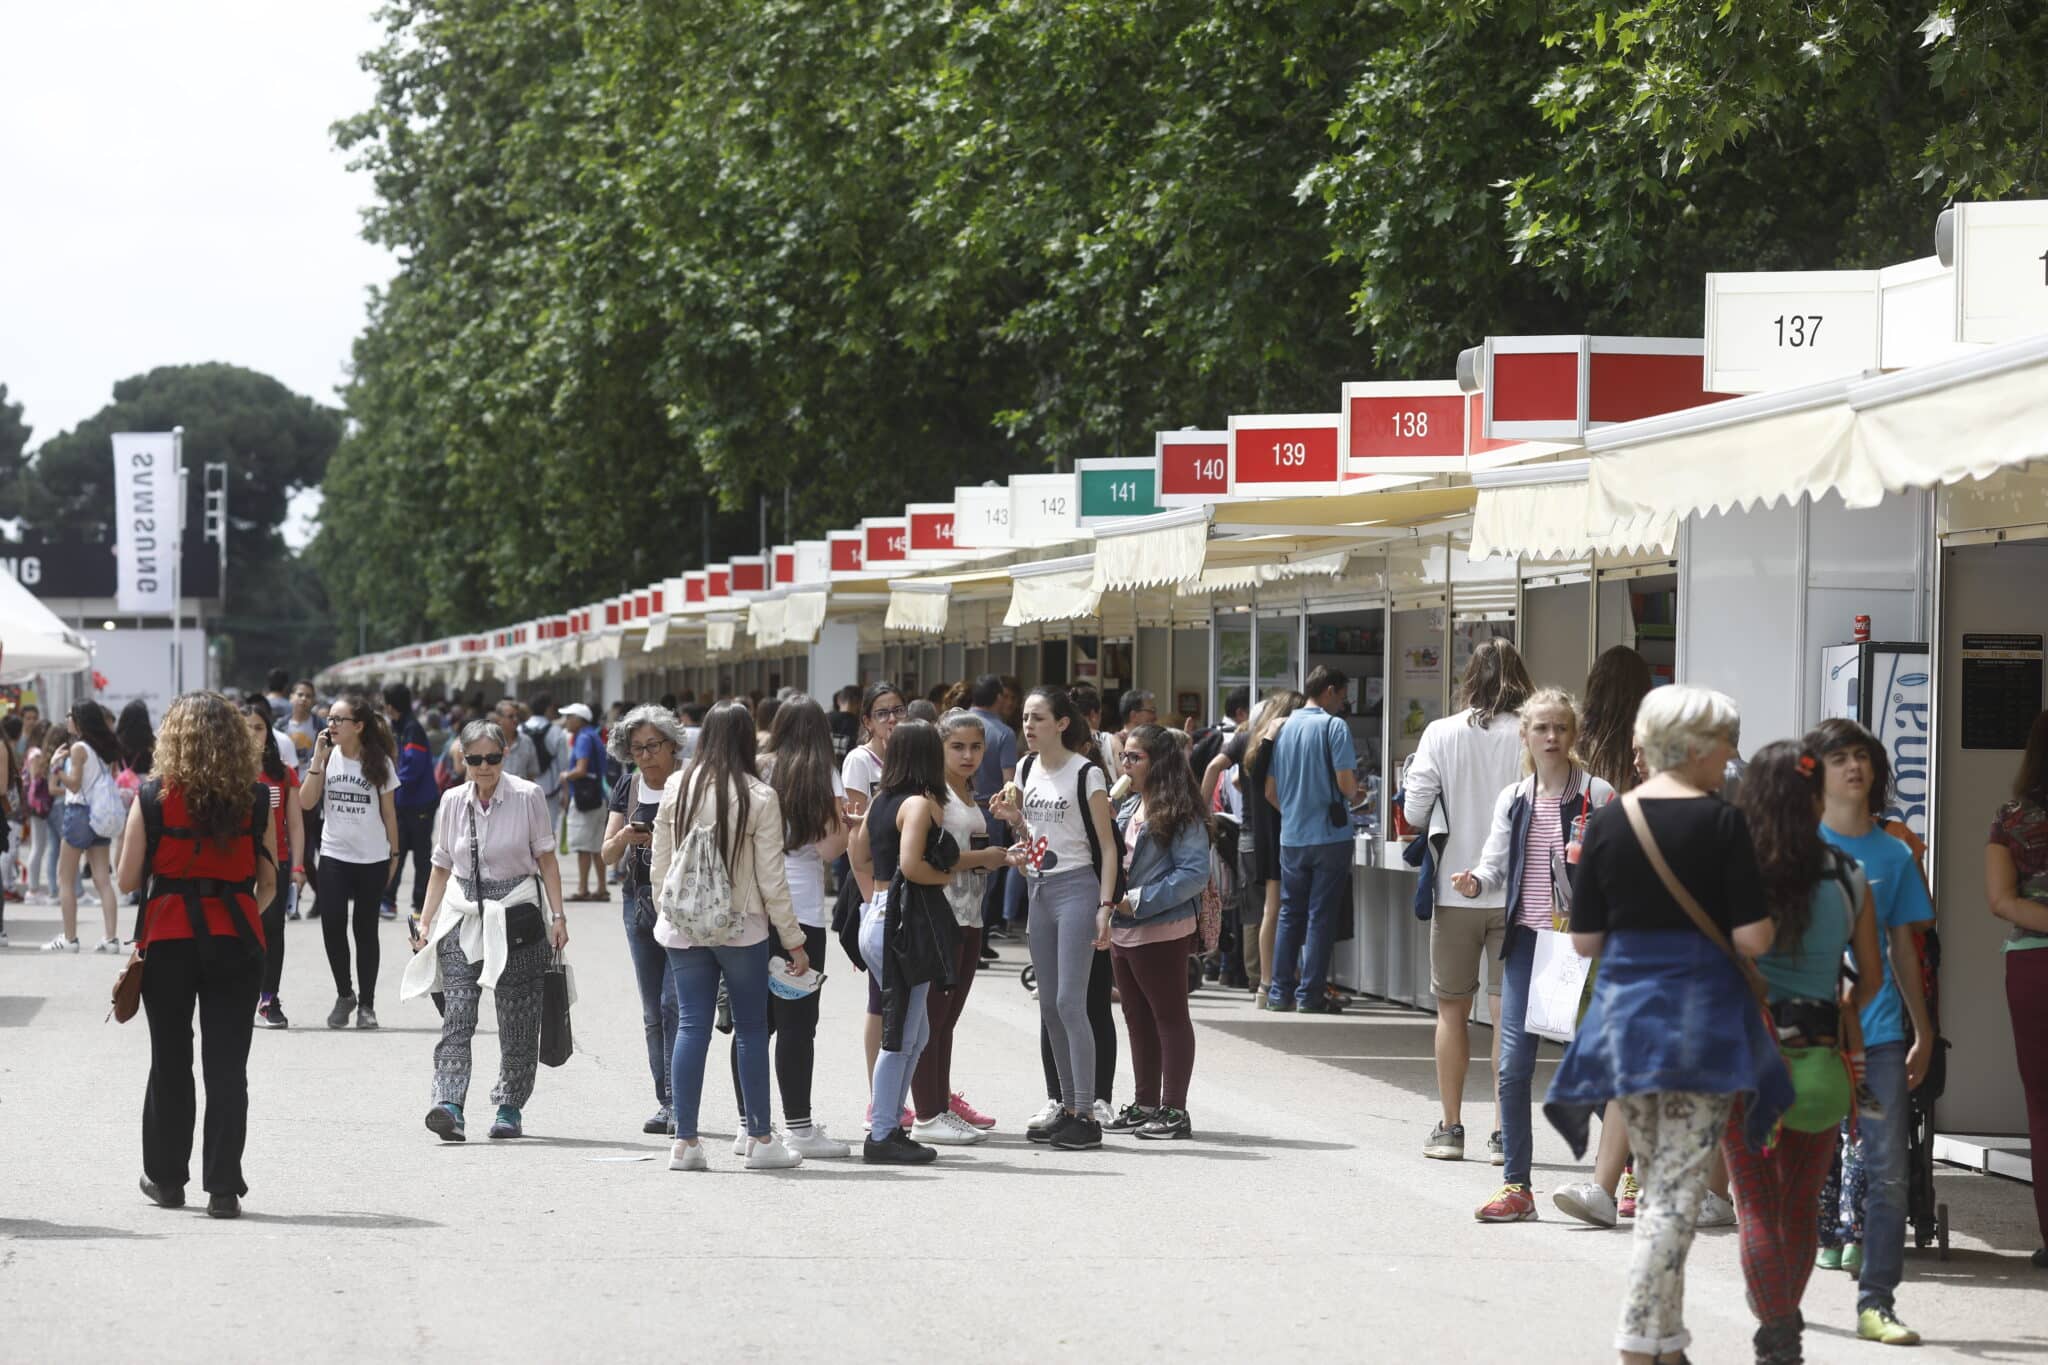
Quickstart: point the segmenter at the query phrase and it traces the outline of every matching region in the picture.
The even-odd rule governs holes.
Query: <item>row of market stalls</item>
[[[1415,879],[1386,838],[1387,798],[1426,723],[1452,709],[1455,679],[1478,640],[1512,637],[1539,683],[1581,692],[1594,657],[1617,643],[1642,652],[1658,678],[1717,686],[1740,702],[1747,750],[1836,714],[1859,717],[1886,742],[1899,778],[1894,814],[1926,838],[1945,948],[1941,1023],[1954,1048],[1939,1118],[1948,1154],[2023,1176],[2024,1117],[2001,986],[2000,925],[1984,910],[1982,841],[2042,699],[2043,638],[2047,636],[2048,450],[2048,203],[1968,204],[1941,216],[1934,256],[1881,270],[1710,275],[1704,338],[1489,337],[1461,358],[1455,377],[1343,384],[1324,413],[1231,415],[1221,427],[1160,432],[1148,457],[1080,461],[1072,472],[1025,474],[863,520],[854,527],[680,575],[572,612],[350,660],[328,671],[330,685],[403,677],[417,684],[619,698],[689,691],[701,698],[793,686],[820,693],[888,677],[912,692],[984,672],[1154,691],[1163,717],[1211,716],[1232,687],[1298,687],[1311,667],[1332,663],[1352,676],[1353,726],[1372,803],[1357,828],[1354,912],[1334,968],[1344,985],[1428,1008],[1427,931],[1410,913]]]

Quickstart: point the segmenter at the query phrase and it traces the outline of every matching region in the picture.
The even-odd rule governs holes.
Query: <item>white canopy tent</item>
[[[78,635],[8,573],[0,569],[0,682],[21,682],[41,674],[66,674],[91,667],[91,655]]]

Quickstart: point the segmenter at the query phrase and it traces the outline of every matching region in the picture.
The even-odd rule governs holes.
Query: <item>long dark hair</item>
[[[380,790],[395,770],[396,745],[381,707],[362,691],[350,690],[339,699],[350,706],[352,718],[360,723],[360,762],[363,776],[374,791]]]
[[[1815,807],[1822,794],[1823,779],[1818,757],[1798,741],[1777,741],[1756,752],[1745,769],[1735,802],[1746,818],[1762,877],[1766,905],[1776,924],[1775,945],[1782,951],[1799,945],[1810,925],[1813,888],[1825,870],[1825,848]]]
[[[1516,714],[1535,688],[1515,647],[1507,639],[1493,638],[1478,643],[1461,679],[1459,694],[1463,704],[1471,709],[1469,724],[1486,729],[1497,716]]]
[[[113,729],[120,745],[122,761],[133,772],[140,776],[148,775],[151,771],[155,737],[151,724],[147,703],[138,697],[128,702],[121,711]]]
[[[1170,844],[1187,827],[1198,824],[1206,833],[1210,827],[1209,812],[1197,786],[1192,767],[1177,731],[1155,724],[1135,726],[1126,739],[1126,747],[1135,746],[1145,753],[1148,763],[1143,792],[1147,835],[1162,844]]]
[[[286,780],[286,769],[276,742],[274,713],[265,698],[260,694],[251,693],[246,695],[241,708],[244,714],[257,717],[262,723],[262,751],[258,761],[263,775],[273,781],[281,783]]]
[[[84,744],[110,767],[121,759],[121,748],[111,724],[107,710],[97,702],[86,699],[75,704],[70,711],[71,729],[77,741]]]
[[[800,694],[784,701],[773,717],[768,748],[774,759],[768,780],[777,797],[783,818],[785,851],[793,851],[823,840],[838,822],[838,807],[832,779],[837,770],[828,718],[813,698]]]
[[[889,739],[882,775],[877,785],[877,793],[923,795],[942,806],[948,797],[945,769],[944,745],[938,729],[932,722],[906,719],[898,724]]]
[[[1618,792],[1625,792],[1636,786],[1633,733],[1637,710],[1653,686],[1653,676],[1647,661],[1633,649],[1619,644],[1602,652],[1588,676],[1582,713],[1582,731],[1579,747],[1589,771],[1609,783]]]
[[[748,779],[758,779],[755,763],[756,731],[748,707],[734,700],[716,704],[705,717],[678,807],[677,824],[678,843],[707,787],[715,798],[715,828],[721,859],[729,875],[750,818],[751,796]]]
[[[2014,796],[2016,800],[2048,807],[2048,710],[2043,710],[2036,717],[2031,726],[2020,766],[2015,779]]]
[[[1031,689],[1026,698],[1036,696],[1043,699],[1056,722],[1064,717],[1069,723],[1062,733],[1062,743],[1072,753],[1093,757],[1093,736],[1086,718],[1069,692],[1065,689],[1050,684]]]
[[[887,681],[880,681],[870,686],[862,697],[859,709],[859,715],[862,721],[861,742],[865,742],[868,737],[869,723],[872,714],[878,702],[884,697],[892,694],[903,700],[906,695],[898,685]]]

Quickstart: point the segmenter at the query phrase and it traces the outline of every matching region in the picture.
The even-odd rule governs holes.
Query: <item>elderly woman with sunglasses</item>
[[[554,834],[545,799],[536,783],[502,772],[505,755],[502,731],[488,719],[467,723],[459,735],[468,781],[445,792],[438,808],[431,854],[432,868],[420,930],[422,948],[405,970],[402,999],[437,991],[445,992],[443,1030],[434,1054],[433,1102],[424,1123],[445,1141],[465,1140],[464,1104],[471,1076],[471,1049],[482,989],[491,989],[495,998],[501,1056],[499,1079],[491,1095],[498,1108],[488,1136],[496,1139],[522,1136],[522,1110],[532,1094],[537,1069],[543,980],[550,953],[568,944]]]
[[[648,705],[634,708],[612,727],[608,748],[614,761],[637,770],[632,779],[617,783],[610,799],[610,813],[599,856],[605,866],[620,866],[625,934],[642,1003],[644,1033],[659,1109],[642,1125],[645,1133],[664,1134],[672,1129],[670,1075],[680,1007],[666,948],[652,936],[657,919],[651,873],[652,823],[670,777],[677,771],[686,740],[674,714],[664,707]]]

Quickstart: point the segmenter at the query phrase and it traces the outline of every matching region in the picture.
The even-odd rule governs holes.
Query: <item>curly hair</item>
[[[208,838],[228,839],[247,830],[254,789],[259,778],[256,743],[237,705],[217,692],[203,691],[181,695],[170,704],[155,742],[155,773],[166,788],[175,786],[184,797],[192,827]]]
[[[1735,803],[1746,818],[1762,877],[1766,906],[1776,924],[1774,945],[1781,950],[1795,948],[1802,940],[1811,921],[1813,887],[1826,869],[1825,847],[1819,833],[1819,812],[1823,783],[1817,756],[1800,741],[1777,741],[1759,750],[1745,768]]]

